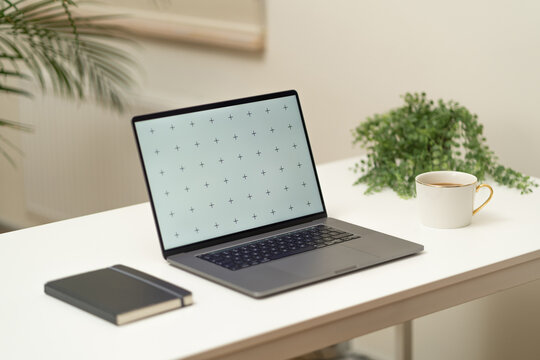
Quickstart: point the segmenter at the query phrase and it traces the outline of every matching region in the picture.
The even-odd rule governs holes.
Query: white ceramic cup
[[[473,216],[489,202],[493,195],[493,189],[488,184],[482,184],[478,185],[478,181],[475,176],[467,173],[455,171],[434,171],[421,174],[416,177],[416,183],[417,201],[420,219],[423,224],[429,227],[438,228],[457,228],[466,226],[470,224]],[[474,209],[474,200],[475,194],[480,189],[486,187],[490,192],[489,197],[478,208]]]

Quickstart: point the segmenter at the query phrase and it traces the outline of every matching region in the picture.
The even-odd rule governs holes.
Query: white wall
[[[540,2],[531,0],[517,2],[503,1],[474,1],[382,0],[376,1],[268,0],[267,5],[267,49],[262,55],[191,45],[172,46],[165,43],[144,41],[136,54],[145,72],[142,91],[155,97],[178,99],[178,104],[212,101],[292,88],[299,91],[317,163],[363,153],[359,148],[352,148],[350,130],[371,114],[383,112],[402,103],[398,96],[408,91],[425,91],[433,98],[455,99],[479,115],[490,145],[505,164],[540,178],[540,162],[535,160],[540,153],[538,110],[540,87]],[[415,322],[417,359],[538,359],[540,353],[537,341],[538,327],[531,319],[539,319],[529,301],[540,297],[539,283],[532,284],[420,319]],[[7,187],[0,186],[0,219],[26,225],[37,222],[24,210],[24,190],[20,168],[14,170],[0,158],[2,184],[9,183]],[[392,332],[387,330],[362,339],[358,342],[363,349],[384,355],[392,353]],[[3,105],[8,101],[2,94]]]

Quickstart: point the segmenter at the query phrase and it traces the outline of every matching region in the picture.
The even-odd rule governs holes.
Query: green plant
[[[538,185],[527,176],[499,164],[494,152],[485,144],[486,138],[482,135],[483,127],[477,120],[477,116],[456,102],[439,100],[436,104],[431,100],[426,99],[426,94],[408,93],[403,96],[405,105],[381,115],[375,114],[353,130],[354,144],[359,143],[367,150],[367,159],[355,164],[354,171],[362,174],[355,184],[363,183],[367,184],[366,194],[377,192],[389,186],[402,198],[410,198],[415,196],[415,177],[420,173],[437,170],[454,170],[472,173],[480,180],[485,179],[486,175],[491,175],[496,182],[521,190],[522,194],[531,192]]]
[[[121,94],[123,90],[132,86],[134,82],[130,69],[134,64],[129,55],[108,41],[119,40],[125,42],[121,29],[111,25],[105,25],[102,20],[111,20],[112,16],[82,16],[72,12],[77,3],[71,0],[0,0],[0,92],[26,96],[32,96],[23,82],[30,81],[37,82],[42,92],[51,88],[55,94],[77,99],[86,99],[90,94],[97,102],[122,111],[125,102]],[[14,161],[7,151],[6,147],[17,150],[15,146],[0,134],[0,153],[14,165]],[[30,129],[27,125],[0,117],[0,126],[24,130]]]

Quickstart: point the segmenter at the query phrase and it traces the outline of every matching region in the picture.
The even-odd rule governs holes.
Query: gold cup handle
[[[489,189],[490,190],[490,194],[487,200],[481,205],[476,209],[473,210],[473,215],[474,215],[480,211],[491,199],[493,195],[494,192],[491,186],[486,184],[481,184],[476,187],[476,192],[478,192],[480,188],[485,187]]]

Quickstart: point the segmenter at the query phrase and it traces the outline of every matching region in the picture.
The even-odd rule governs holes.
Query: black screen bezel
[[[324,201],[309,139],[307,132],[304,118],[299,99],[298,94],[295,90],[288,90],[278,92],[224,101],[171,110],[137,116],[133,117],[131,122],[144,175],[151,206],[163,256],[165,258],[179,253],[192,251],[268,232],[327,217],[326,207]],[[323,210],[317,213],[259,227],[198,242],[169,249],[165,249],[159,225],[145,165],[144,162],[135,124],[137,122],[207,110],[272,99],[287,96],[295,96],[297,103],[310,156],[315,175]]]

